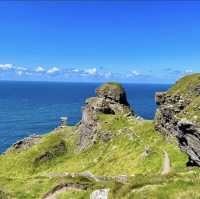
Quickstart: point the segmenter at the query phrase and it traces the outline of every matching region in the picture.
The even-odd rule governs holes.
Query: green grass
[[[168,94],[171,95],[180,94],[184,96],[194,96],[196,95],[194,91],[195,87],[200,84],[200,73],[194,73],[196,74],[188,75],[186,76],[177,81],[176,84],[175,83],[169,91]]]
[[[116,89],[122,90],[123,88],[121,84],[114,82],[109,82],[107,83],[102,85],[99,89],[105,91],[106,91],[110,89],[115,89],[118,90]]]
[[[41,143],[34,146],[27,150],[19,152],[11,151],[0,157],[0,186],[2,191],[18,198],[41,198],[47,192],[60,183],[64,183],[68,182],[72,183],[89,184],[90,188],[86,191],[76,191],[72,190],[68,192],[60,194],[58,198],[87,198],[92,191],[99,188],[110,188],[110,198],[131,198],[133,194],[137,198],[142,198],[140,193],[131,191],[150,184],[167,184],[171,190],[173,187],[173,179],[179,179],[177,175],[182,173],[180,179],[184,180],[185,173],[189,172],[185,165],[187,158],[185,154],[180,152],[174,140],[166,141],[159,133],[154,130],[154,125],[152,121],[139,121],[131,117],[114,115],[98,114],[99,123],[98,128],[102,130],[113,134],[112,139],[106,143],[100,140],[94,145],[84,152],[77,152],[76,147],[78,135],[74,127],[69,127],[43,136]],[[130,182],[126,185],[114,181],[104,182],[95,182],[86,178],[72,178],[59,176],[55,176],[51,178],[48,177],[48,173],[61,174],[65,172],[72,173],[80,173],[85,171],[89,171],[98,176],[112,176],[127,175]],[[62,153],[55,153],[52,158],[35,164],[36,159],[48,151],[54,153],[55,146],[59,145],[59,143],[64,143],[66,147]],[[163,165],[163,150],[167,151],[171,161],[171,176],[166,177],[160,175]],[[158,190],[154,193],[154,190],[146,190],[147,194],[161,194],[166,190],[155,189]],[[149,154],[144,157],[144,152],[148,147]],[[130,197],[126,194],[128,189],[130,193]]]
[[[75,191],[71,190],[71,191],[66,192],[58,195],[58,199],[68,199],[66,198],[73,199],[82,199],[87,198],[89,199],[90,195],[91,194],[87,191]]]

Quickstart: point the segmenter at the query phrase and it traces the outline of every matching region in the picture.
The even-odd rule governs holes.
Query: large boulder
[[[167,92],[160,93],[160,92],[156,94],[156,102],[158,106],[155,117],[155,129],[168,136],[172,136],[176,137],[180,147],[182,151],[186,152],[189,156],[189,160],[188,165],[196,165],[200,166],[200,94],[199,90],[200,86],[200,73],[186,76],[180,80]]]
[[[98,114],[111,114],[124,115],[128,116],[133,115],[133,112],[130,107],[127,100],[125,91],[121,85],[116,83],[107,83],[96,89],[96,97],[92,97],[86,100],[86,104],[82,112],[82,118],[78,127],[78,129],[80,133],[80,138],[78,144],[80,150],[83,150],[87,148],[91,145],[95,143],[99,134],[98,129],[97,131],[98,119]]]

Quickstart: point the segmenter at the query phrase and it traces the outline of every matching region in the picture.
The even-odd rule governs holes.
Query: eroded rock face
[[[170,136],[174,136],[176,137],[181,150],[187,153],[189,157],[189,161],[186,165],[192,166],[196,166],[196,165],[200,166],[200,140],[199,115],[199,111],[195,107],[199,107],[200,103],[199,99],[200,93],[199,91],[200,87],[200,74],[199,76],[192,78],[191,79],[187,77],[184,79],[179,81],[174,92],[165,92],[161,93],[161,92],[157,93],[155,98],[157,103],[158,107],[155,117],[155,126],[156,130],[157,130],[165,135]],[[182,84],[184,84],[183,92],[179,92],[179,88],[181,89]],[[190,82],[196,78],[196,85],[194,85]]]
[[[124,90],[121,85],[114,83],[108,83],[101,86],[101,87],[96,90],[96,97],[92,97],[86,100],[86,104],[82,112],[82,118],[78,128],[80,133],[80,139],[78,144],[79,150],[83,150],[87,148],[91,145],[95,143],[97,139],[97,137],[102,137],[102,141],[109,140],[110,140],[111,136],[110,137],[109,133],[104,133],[104,135],[103,136],[99,135],[97,128],[98,122],[98,113],[109,114],[118,114],[125,115],[129,116],[134,114],[130,107],[127,101],[126,94]]]
[[[160,93],[156,93],[156,98],[155,96],[156,103],[159,107],[156,112],[155,120],[155,124],[156,130],[157,130],[164,133],[164,134],[177,136],[177,126],[178,120],[176,116],[179,113],[184,110],[189,103],[189,100],[184,99],[183,97],[179,95],[171,96],[164,92],[163,93],[159,92]]]
[[[177,137],[179,144],[180,148],[184,151],[189,155],[189,160],[187,164],[189,166],[200,166],[200,128],[198,128],[198,126],[191,122],[186,120],[182,120],[178,122],[177,126],[178,132]]]

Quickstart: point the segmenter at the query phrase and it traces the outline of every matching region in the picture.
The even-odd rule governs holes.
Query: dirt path
[[[56,199],[58,194],[71,190],[78,191],[86,190],[87,188],[87,186],[86,185],[76,184],[61,184],[55,187],[42,198],[45,199]]]
[[[163,151],[164,155],[163,168],[161,174],[162,175],[167,175],[170,171],[170,159],[167,152],[164,150]]]

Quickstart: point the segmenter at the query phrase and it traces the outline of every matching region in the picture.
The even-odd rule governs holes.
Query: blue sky
[[[0,80],[70,81],[86,82],[95,81],[113,81],[143,83],[172,83],[182,76],[188,74],[195,72],[200,72],[200,2],[196,1],[191,2],[181,1],[174,2],[172,1],[131,1],[112,1],[108,2],[104,1],[71,2],[67,1],[37,1],[33,2],[29,1],[9,1],[0,2]]]

